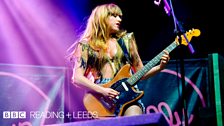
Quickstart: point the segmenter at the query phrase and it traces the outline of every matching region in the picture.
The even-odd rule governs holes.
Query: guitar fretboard
[[[142,75],[143,76],[151,69],[159,62],[160,62],[160,60],[162,56],[164,53],[163,51],[161,52],[155,57],[151,60],[140,70],[131,76],[127,81],[130,85],[132,85],[136,84],[137,81],[141,79]],[[169,45],[169,46],[164,49],[169,52],[170,52],[178,46],[179,44],[179,43],[175,41],[173,42]]]

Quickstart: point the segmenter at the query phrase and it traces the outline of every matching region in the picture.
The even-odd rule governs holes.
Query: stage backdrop
[[[137,84],[145,93],[142,99],[145,105],[146,109],[146,113],[153,113],[162,112],[169,124],[179,126],[183,124],[184,118],[183,119],[185,110],[188,115],[188,124],[197,124],[201,123],[200,116],[200,110],[207,107],[209,95],[208,92],[209,85],[208,84],[208,64],[207,59],[197,59],[193,60],[184,60],[184,71],[185,79],[181,81],[181,71],[180,67],[181,65],[179,61],[170,61],[168,65],[165,69],[155,76],[147,80],[141,81]],[[185,92],[185,97],[182,97],[183,91]],[[185,84],[181,83],[185,81]]]

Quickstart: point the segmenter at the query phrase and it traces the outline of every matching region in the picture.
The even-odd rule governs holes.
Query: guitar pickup
[[[122,82],[122,85],[126,92],[127,91],[129,90],[125,82]]]

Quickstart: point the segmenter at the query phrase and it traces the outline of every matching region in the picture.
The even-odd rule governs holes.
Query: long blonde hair
[[[105,42],[107,41],[110,36],[109,27],[106,20],[111,14],[119,15],[122,16],[122,12],[121,9],[115,4],[111,3],[109,4],[105,4],[96,6],[93,10],[87,22],[87,25],[85,30],[81,38],[81,40],[86,40],[88,41],[90,46],[94,49],[106,49],[107,47]],[[117,34],[116,32],[116,37],[117,37],[121,36],[122,32],[118,32]]]

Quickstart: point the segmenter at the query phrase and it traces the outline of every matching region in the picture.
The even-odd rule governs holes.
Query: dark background
[[[86,10],[86,16],[90,14],[91,10],[96,6],[100,4],[108,3],[112,2],[118,4],[121,8],[123,12],[123,22],[122,26],[130,32],[134,32],[141,57],[144,62],[150,60],[169,45],[175,38],[178,34],[175,32],[175,28],[172,14],[169,17],[165,12],[163,8],[163,1],[161,0],[160,6],[156,6],[152,0],[131,1],[129,0],[93,0],[88,3],[89,9]],[[221,28],[220,18],[216,18],[219,13],[214,9],[217,9],[217,6],[211,6],[217,3],[201,0],[172,0],[172,4],[176,18],[179,22],[182,27],[182,29],[185,33],[192,29],[199,29],[201,32],[200,36],[197,37],[193,36],[190,42],[195,52],[191,54],[191,52],[187,46],[180,46],[176,49],[170,54],[172,59],[178,59],[182,57],[186,59],[199,58],[207,58],[209,53],[218,53],[223,55],[223,46],[221,46],[220,36],[218,31],[212,29]]]

